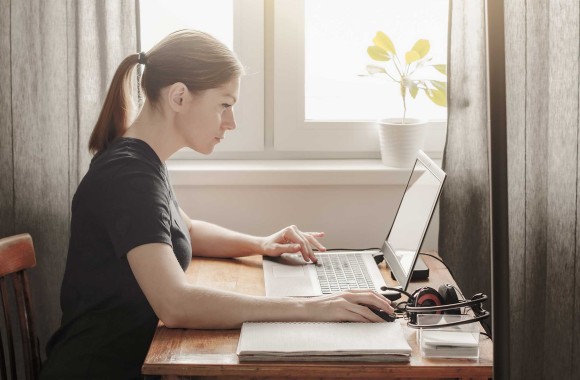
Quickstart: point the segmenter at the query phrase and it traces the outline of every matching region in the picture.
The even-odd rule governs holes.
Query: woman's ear
[[[170,86],[168,93],[168,101],[171,109],[175,112],[180,112],[182,109],[186,95],[188,94],[188,89],[186,85],[180,82],[176,82]]]

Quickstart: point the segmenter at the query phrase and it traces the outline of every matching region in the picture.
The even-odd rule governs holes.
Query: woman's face
[[[213,151],[215,146],[224,138],[226,131],[235,129],[236,125],[233,110],[233,106],[237,101],[239,96],[240,78],[234,78],[234,79],[218,88],[209,89],[199,93],[188,93],[184,100],[186,106],[184,112],[179,114],[177,118],[177,129],[187,146],[196,151],[203,154],[209,154]]]

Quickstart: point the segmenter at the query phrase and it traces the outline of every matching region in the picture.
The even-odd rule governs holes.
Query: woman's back
[[[138,139],[120,138],[94,159],[73,200],[69,250],[61,294],[63,314],[61,328],[54,334],[47,347],[48,359],[41,378],[81,377],[86,378],[133,378],[138,376],[158,320],[133,275],[125,254],[134,247],[153,242],[172,245],[181,265],[185,270],[191,258],[191,248],[187,230],[179,227],[180,218],[166,175],[165,167],[146,143]]]

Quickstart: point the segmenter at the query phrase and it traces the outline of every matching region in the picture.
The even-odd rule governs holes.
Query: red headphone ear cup
[[[432,288],[428,287],[424,287],[417,290],[414,294],[414,306],[418,307],[433,306],[439,306],[444,304],[444,300],[439,292]],[[434,312],[424,312],[429,313],[441,314],[443,311],[436,311]]]
[[[459,299],[456,290],[454,286],[450,284],[443,284],[438,289],[443,299],[443,305],[449,305],[459,303]],[[461,313],[460,308],[455,308],[453,309],[445,310],[444,314],[455,314],[457,315]]]

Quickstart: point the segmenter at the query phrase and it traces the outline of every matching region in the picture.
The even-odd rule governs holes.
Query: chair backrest
[[[38,379],[41,363],[39,345],[32,314],[31,299],[26,270],[36,265],[35,253],[31,236],[27,233],[0,239],[0,295],[3,312],[3,322],[0,340],[0,376],[4,379],[8,379],[8,373],[12,379],[17,379],[17,363],[13,328],[20,330],[24,364],[27,379]],[[13,310],[15,306],[18,318],[18,324],[12,322]],[[13,297],[9,293],[8,288],[13,288]],[[4,352],[6,347],[8,355]]]

